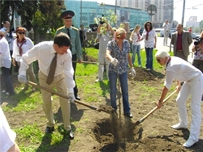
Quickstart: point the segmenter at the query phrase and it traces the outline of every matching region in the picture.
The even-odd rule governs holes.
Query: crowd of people
[[[82,63],[82,47],[84,49],[87,36],[82,23],[79,30],[72,26],[72,18],[75,14],[70,10],[62,12],[61,17],[65,26],[58,28],[54,37],[53,41],[45,41],[34,45],[31,39],[26,36],[26,29],[23,27],[16,27],[16,38],[13,37],[10,31],[10,23],[6,20],[0,30],[0,53],[1,61],[0,65],[2,74],[2,78],[4,83],[2,91],[9,95],[14,95],[15,93],[13,85],[10,76],[13,71],[11,67],[17,67],[18,71],[18,81],[26,85],[28,80],[37,83],[36,77],[33,71],[33,62],[38,61],[39,67],[38,77],[40,86],[50,89],[56,88],[56,91],[61,93],[67,96],[69,100],[60,97],[60,103],[64,126],[64,132],[69,135],[69,139],[74,139],[74,134],[71,128],[70,117],[71,104],[76,100],[80,100],[78,87],[77,87],[75,74],[76,72],[77,63]],[[97,35],[96,39],[99,43],[98,60],[98,75],[95,82],[103,81],[104,77],[104,71],[106,71],[106,76],[109,81],[111,106],[117,111],[117,105],[116,100],[117,90],[121,88],[123,105],[123,112],[126,117],[133,118],[131,111],[128,93],[128,71],[134,78],[136,75],[135,67],[136,55],[137,55],[138,66],[142,68],[142,62],[140,54],[141,48],[140,42],[144,39],[144,44],[146,56],[145,68],[148,70],[153,70],[153,51],[157,43],[157,37],[152,23],[148,21],[144,25],[144,30],[141,36],[140,32],[141,26],[136,25],[128,40],[126,36],[126,32],[124,28],[113,29],[110,24],[106,22],[100,22],[97,29]],[[164,85],[157,107],[160,108],[165,97],[174,80],[178,80],[178,84],[177,88],[179,92],[177,99],[176,98],[180,121],[177,125],[173,125],[172,129],[187,128],[187,112],[185,102],[191,93],[192,120],[189,138],[183,146],[190,147],[198,141],[200,132],[201,118],[201,111],[200,107],[203,91],[203,79],[202,75],[203,69],[203,31],[201,34],[201,39],[195,43],[192,49],[194,53],[194,59],[192,64],[188,64],[187,60],[189,53],[189,47],[192,43],[192,39],[190,33],[183,30],[183,24],[177,24],[177,31],[171,37],[171,43],[174,47],[174,56],[171,57],[167,51],[160,50],[155,53],[155,58],[159,64],[165,67],[166,71],[166,79]],[[55,130],[54,126],[55,122],[52,110],[52,93],[41,89],[43,104],[43,108],[47,121],[46,133],[51,133]],[[20,150],[15,143],[15,133],[10,129],[4,116],[0,108],[1,122],[5,124],[12,135],[12,142],[10,146],[7,150],[13,147],[18,151]],[[169,24],[167,20],[163,25],[165,32],[164,41],[164,45],[168,44]],[[0,134],[3,134],[0,139],[4,136],[1,125],[0,130]],[[120,83],[120,88],[117,88],[117,83]],[[33,86],[32,91],[36,90]],[[130,44],[132,42],[132,50]]]

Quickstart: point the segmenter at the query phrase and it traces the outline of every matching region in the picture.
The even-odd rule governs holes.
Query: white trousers
[[[109,67],[108,63],[109,63],[108,59],[106,57],[106,52],[103,52],[99,51],[98,58],[99,67],[98,68],[98,77],[100,80],[104,80],[103,79],[104,66],[106,66],[106,73],[108,79],[108,71]]]
[[[166,46],[168,43],[169,31],[168,32],[166,31],[165,30],[164,35],[163,45]]]
[[[191,121],[190,134],[189,138],[194,140],[197,141],[198,141],[200,133],[201,119],[201,101],[203,89],[203,75],[201,74],[189,81],[185,82],[184,83],[176,99],[178,107],[179,117],[180,124],[184,126],[187,126],[188,122],[187,115],[186,102],[189,96],[191,95],[191,109],[192,117]]]

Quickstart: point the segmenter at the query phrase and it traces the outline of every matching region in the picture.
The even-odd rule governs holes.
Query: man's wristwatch
[[[162,102],[164,100],[159,100],[159,102]]]

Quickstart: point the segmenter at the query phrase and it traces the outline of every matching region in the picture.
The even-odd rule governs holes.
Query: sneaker
[[[35,86],[34,88],[33,86],[32,91],[35,92],[36,90]]]
[[[185,125],[183,125],[179,123],[171,126],[173,129],[186,129],[188,127]]]
[[[96,78],[95,83],[102,81],[101,79],[97,79]]]
[[[45,133],[53,133],[54,129],[55,131],[54,127],[46,127]]]
[[[130,118],[133,118],[133,115],[130,113],[125,113],[124,115]]]
[[[68,131],[69,139],[72,140],[74,139],[74,134],[72,130],[70,130]]]
[[[194,140],[189,138],[183,145],[184,147],[188,148],[192,146],[199,141]]]
[[[2,90],[2,93],[5,93],[6,91],[7,90]]]
[[[6,95],[10,95],[9,92],[6,92]]]

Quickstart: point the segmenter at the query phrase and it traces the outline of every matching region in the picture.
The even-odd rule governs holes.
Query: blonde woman
[[[130,118],[134,117],[133,116],[130,111],[130,107],[128,95],[128,64],[130,65],[132,77],[133,76],[137,75],[133,67],[130,54],[130,45],[128,41],[127,39],[126,41],[126,32],[124,29],[120,28],[116,30],[116,35],[115,40],[110,41],[107,45],[106,56],[106,58],[110,61],[109,68],[109,73],[108,73],[110,88],[110,95],[111,105],[115,110],[116,112],[117,108],[116,99],[117,89],[116,85],[117,81],[117,77],[121,87],[122,93],[123,105],[124,115]]]
[[[138,61],[138,66],[141,67],[142,67],[141,60],[140,52],[141,48],[140,42],[141,36],[139,32],[140,32],[140,25],[136,25],[134,29],[131,34],[130,38],[129,39],[131,43],[132,41],[132,63],[134,66],[135,58],[135,57],[137,53]]]
[[[17,27],[16,32],[17,37],[16,38],[13,43],[13,56],[12,54],[13,61],[12,61],[14,66],[16,66],[16,62],[15,62],[16,60],[18,65],[20,68],[20,61],[22,57],[22,55],[26,53],[29,49],[31,49],[34,45],[30,38],[26,37],[25,35],[26,29],[23,27]],[[33,71],[33,64],[30,64],[29,67],[26,72],[27,76],[29,76],[30,81],[35,82],[36,82],[36,78]],[[33,87],[32,90],[33,91],[37,90]]]

